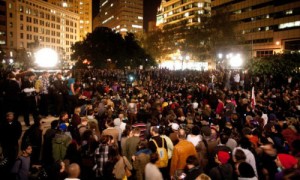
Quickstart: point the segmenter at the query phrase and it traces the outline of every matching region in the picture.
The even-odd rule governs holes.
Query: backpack
[[[71,139],[68,135],[64,134],[56,133],[55,136],[52,141],[52,154],[55,161],[59,160],[63,160],[66,154],[67,149],[69,144],[70,144],[71,140]]]
[[[155,163],[158,168],[163,168],[168,166],[168,154],[166,148],[164,146],[164,138],[162,138],[162,147],[158,147],[158,146],[155,140],[150,140],[153,141],[157,149],[157,154],[158,152],[159,157],[158,161]]]

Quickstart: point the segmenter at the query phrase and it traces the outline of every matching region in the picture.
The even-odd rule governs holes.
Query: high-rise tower
[[[47,0],[48,2],[62,7],[72,12],[79,14],[80,19],[79,22],[79,30],[80,40],[83,40],[85,37],[87,33],[91,33],[92,31],[92,0]]]
[[[241,34],[246,41],[245,43],[249,45],[252,57],[259,57],[271,55],[276,53],[289,52],[295,52],[300,50],[300,0],[226,0],[212,0],[213,13],[222,10],[224,10],[230,14],[231,20],[237,22],[237,27],[235,30],[237,34]]]
[[[100,0],[100,8],[98,16],[94,21],[94,28],[102,26],[104,27],[108,27],[116,31],[117,32],[124,33],[128,32],[137,33],[142,33],[143,31],[143,0],[117,0],[119,1],[113,0]]]

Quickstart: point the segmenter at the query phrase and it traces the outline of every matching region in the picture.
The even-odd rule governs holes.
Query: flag
[[[251,100],[251,105],[252,109],[254,109],[256,104],[255,98],[255,94],[254,87],[252,87]]]

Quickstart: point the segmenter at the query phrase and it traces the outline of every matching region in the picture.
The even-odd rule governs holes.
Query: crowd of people
[[[1,153],[0,168],[1,176],[7,179],[47,179],[51,180],[70,179],[131,179],[135,180],[188,179],[237,179],[241,180],[270,179],[300,179],[300,128],[299,124],[300,106],[299,81],[294,77],[283,78],[280,82],[271,76],[262,78],[252,76],[243,71],[173,71],[165,69],[137,70],[79,70],[50,73],[46,71],[36,74],[33,70],[21,71],[15,69],[9,72],[1,71],[0,106],[1,111],[0,136]],[[43,117],[55,116],[50,128],[42,132]],[[22,127],[18,117],[23,115],[26,131],[22,134]],[[30,125],[30,114],[34,121]]]

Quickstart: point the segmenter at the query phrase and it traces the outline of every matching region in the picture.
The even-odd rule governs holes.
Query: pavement
[[[45,132],[45,131],[51,127],[51,122],[56,119],[58,119],[58,117],[51,116],[47,116],[47,117],[41,119],[41,128],[43,131],[43,135]],[[23,134],[28,128],[25,124],[23,116],[19,116],[19,118],[18,119],[22,126],[22,128]],[[30,124],[31,126],[34,122],[33,118],[34,117],[30,116]]]

